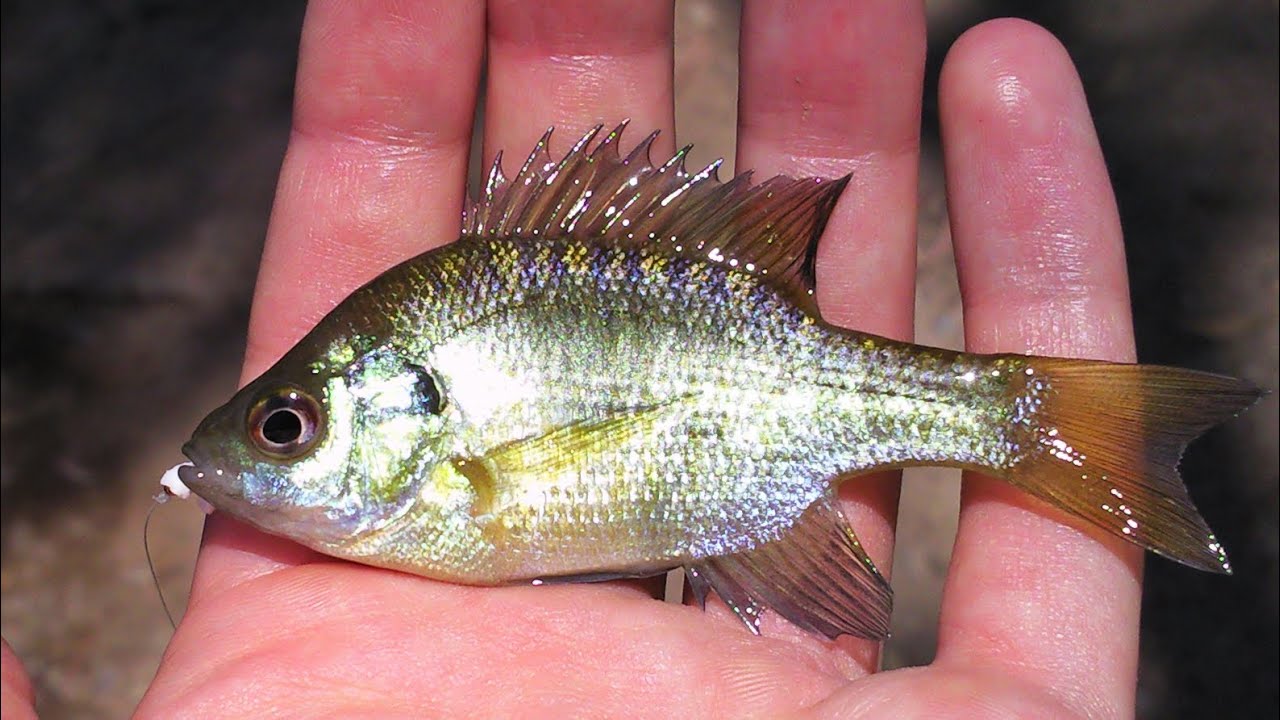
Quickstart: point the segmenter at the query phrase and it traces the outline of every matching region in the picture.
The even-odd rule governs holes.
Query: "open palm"
[[[1140,578],[1139,553],[1064,525],[1056,512],[981,478],[968,477],[943,608],[937,661],[928,667],[875,674],[877,646],[848,637],[833,643],[798,631],[770,614],[761,637],[752,636],[716,601],[707,610],[654,602],[643,587],[627,584],[484,589],[461,587],[328,559],[215,514],[208,523],[188,612],[138,713],[145,717],[818,717],[1127,716],[1133,712]],[[293,133],[283,168],[254,306],[245,378],[259,374],[353,288],[400,260],[458,236],[478,79],[487,44],[485,158],[504,148],[513,163],[550,124],[558,127],[553,155],[591,126],[631,117],[634,142],[649,129],[662,129],[654,158],[673,149],[672,8],[663,2],[416,2],[350,3],[316,0],[308,10],[302,38]],[[952,226],[963,293],[968,349],[1132,359],[1128,301],[1117,213],[1079,82],[1063,49],[1043,29],[1000,20],[969,31],[950,51],[941,81],[941,113]],[[769,174],[854,176],[827,229],[819,259],[819,301],[827,320],[866,331],[906,338],[912,322],[919,131],[925,39],[922,5],[895,1],[790,4],[746,1],[743,16],[737,167]],[[867,478],[844,487],[845,512],[882,569],[891,557],[896,478]]]

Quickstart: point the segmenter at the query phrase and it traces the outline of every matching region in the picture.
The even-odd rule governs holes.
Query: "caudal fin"
[[[1261,396],[1260,390],[1247,381],[1178,368],[1036,358],[1032,364],[1043,389],[1032,412],[1031,429],[1019,462],[1005,474],[1008,480],[1019,487],[1141,546],[1194,568],[1223,573],[1231,572],[1226,553],[1194,506],[1176,468],[1188,443],[1207,429],[1241,412]]]

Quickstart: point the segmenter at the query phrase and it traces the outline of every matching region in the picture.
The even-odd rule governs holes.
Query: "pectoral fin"
[[[656,430],[655,426],[669,416],[678,402],[624,410],[602,419],[570,424],[540,435],[500,445],[484,455],[484,461],[492,465],[499,474],[527,474],[556,475],[565,469],[581,464],[584,459],[596,454],[608,452],[638,438],[647,438]]]
[[[454,464],[469,480],[475,492],[476,502],[473,513],[482,524],[497,516],[511,503],[530,496],[580,482],[589,468],[598,464],[600,459],[620,452],[628,446],[646,444],[682,417],[683,397],[662,404],[620,410],[606,417],[569,424],[544,433],[500,445],[477,457],[455,459]]]
[[[769,607],[799,627],[832,638],[842,634],[881,640],[888,636],[893,593],[830,498],[824,498],[817,501],[783,537],[742,553],[706,559],[686,569],[698,602],[703,602],[708,588],[714,589],[751,631],[758,634],[760,608]]]

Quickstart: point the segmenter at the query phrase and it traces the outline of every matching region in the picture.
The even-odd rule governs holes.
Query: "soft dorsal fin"
[[[624,159],[618,148],[625,122],[592,146],[604,126],[593,128],[557,163],[547,151],[551,129],[543,136],[514,179],[508,180],[501,171],[501,154],[494,160],[481,201],[470,207],[464,219],[463,237],[507,237],[511,238],[570,237],[590,241],[640,245],[701,262],[715,262],[758,277],[807,309],[813,309],[814,271],[817,244],[833,207],[849,177],[828,181],[817,178],[795,179],[779,176],[752,187],[748,171],[723,184],[717,177],[720,160],[691,175],[684,166],[690,146],[683,148],[662,166],[653,166],[648,155],[656,133],[649,135]]]

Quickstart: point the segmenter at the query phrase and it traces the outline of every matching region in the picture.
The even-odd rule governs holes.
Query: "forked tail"
[[[1225,573],[1231,572],[1226,553],[1194,506],[1176,468],[1188,443],[1207,429],[1241,412],[1261,396],[1261,390],[1246,381],[1178,368],[1042,358],[1031,359],[1035,379],[1024,399],[1026,423],[1017,462],[1000,474],[1011,483],[1055,505],[1166,557],[1199,569]]]

